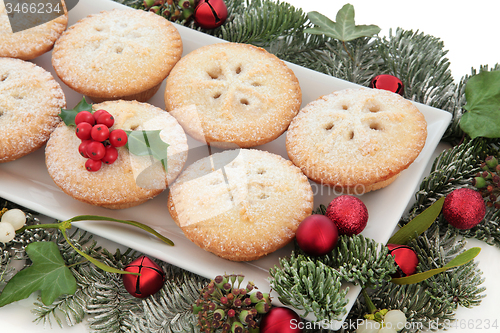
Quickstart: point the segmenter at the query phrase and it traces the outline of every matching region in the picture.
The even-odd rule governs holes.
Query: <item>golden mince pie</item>
[[[385,187],[395,180],[397,176],[415,160],[424,146],[427,134],[427,125],[423,114],[409,101],[398,95],[388,91],[375,89],[349,89],[334,92],[310,103],[303,108],[292,122],[287,133],[286,146],[290,160],[296,165],[311,179],[319,183],[338,187],[345,192],[359,194]]]
[[[79,149],[83,141],[75,134],[75,126],[68,126],[62,122],[51,135],[46,147],[46,163],[49,174],[57,186],[73,198],[86,203],[113,209],[123,209],[141,204],[161,193],[173,182],[182,169],[187,159],[187,138],[182,128],[175,119],[165,111],[149,104],[135,101],[125,101],[120,100],[105,102],[93,105],[94,115],[101,110],[108,112],[114,118],[114,124],[108,129],[112,132],[118,129],[126,131],[159,131],[159,139],[168,144],[167,155],[167,161],[168,167],[166,172],[161,162],[149,155],[139,156],[133,154],[124,146],[117,146],[117,156],[108,164],[104,164],[96,171],[89,169],[87,163],[90,159]],[[114,144],[110,138],[111,147]]]
[[[307,179],[297,167],[280,156],[265,151],[244,149],[237,149],[215,154],[197,161],[184,170],[170,189],[168,201],[168,208],[173,219],[180,227],[188,239],[203,249],[226,259],[236,261],[246,261],[258,259],[284,246],[292,240],[301,221],[311,214],[313,206],[313,195],[311,187]]]
[[[60,121],[58,116],[61,107],[66,107],[65,96],[60,86],[49,72],[29,62],[18,59],[0,57],[0,163],[15,160],[32,152],[43,146],[49,138],[50,134],[57,126]]]
[[[172,71],[167,80],[167,87],[165,93],[165,102],[167,110],[176,118],[188,133],[196,139],[220,147],[252,147],[272,141],[283,133],[299,110],[301,103],[301,92],[298,80],[285,63],[263,49],[246,44],[230,43],[220,43],[199,48],[182,58]]]
[[[180,35],[174,25],[164,18],[151,12],[129,9],[119,10],[115,9],[86,17],[70,27],[55,44],[52,56],[52,63],[56,73],[62,81],[72,89],[90,98],[95,102],[120,99],[146,101],[154,95],[163,81],[180,58],[182,53],[182,43]]]

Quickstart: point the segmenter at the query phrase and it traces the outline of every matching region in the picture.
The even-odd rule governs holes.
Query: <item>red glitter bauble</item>
[[[299,246],[306,254],[313,256],[320,256],[329,253],[336,246],[338,239],[338,232],[337,227],[328,217],[319,214],[315,214],[304,219],[299,226],[296,233],[296,239]]]
[[[361,233],[366,226],[368,219],[368,211],[364,203],[359,199],[350,195],[342,195],[331,201],[326,210],[326,216],[335,223],[338,229],[338,233],[341,235],[347,235],[349,236]]]
[[[139,273],[142,275],[123,274],[122,276],[125,289],[133,296],[139,298],[145,298],[159,291],[162,287],[165,281],[165,274],[161,267],[146,256],[141,256],[133,261],[123,269],[128,272]]]
[[[199,26],[205,29],[213,29],[223,24],[227,18],[228,13],[227,8],[223,0],[201,0],[196,7],[193,15],[194,19]]]
[[[404,86],[401,80],[394,76],[387,74],[383,74],[375,77],[371,80],[369,87],[372,88],[387,90],[401,95],[402,97],[404,93]]]
[[[484,218],[486,210],[484,201],[480,193],[474,190],[465,188],[461,188],[453,191],[447,195],[443,205],[443,216],[451,225],[459,229],[470,229],[480,223]]]
[[[396,263],[398,267],[397,272],[391,277],[398,278],[403,277],[414,274],[418,265],[419,261],[417,256],[413,249],[408,246],[404,245],[392,244],[386,244],[389,250],[389,254],[393,256]]]
[[[292,310],[288,308],[282,307],[273,307],[262,319],[259,326],[260,333],[297,333],[302,332],[303,324],[300,317]]]

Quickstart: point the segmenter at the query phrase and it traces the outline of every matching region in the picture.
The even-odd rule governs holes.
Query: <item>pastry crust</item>
[[[347,89],[324,96],[304,107],[292,122],[287,133],[286,146],[289,158],[296,165],[311,179],[319,183],[339,187],[349,193],[361,194],[387,186],[405,169],[415,160],[424,146],[427,134],[427,125],[423,114],[409,101],[398,95],[388,91],[373,89]]]
[[[222,147],[227,143],[247,148],[270,142],[282,134],[299,111],[301,103],[301,92],[299,83],[292,70],[287,67],[285,63],[263,49],[248,44],[228,43],[219,43],[199,48],[182,58],[169,75],[165,95],[166,109],[174,115],[189,134],[198,140]]]
[[[82,19],[68,29],[55,44],[52,56],[52,64],[59,78],[72,89],[97,101],[123,99],[145,101],[154,94],[160,85],[180,58],[182,53],[182,43],[180,35],[174,25],[164,18],[151,12],[130,9],[106,11]],[[153,92],[142,95],[146,91]]]
[[[50,73],[30,62],[17,59],[0,57],[0,163],[14,160],[32,152],[44,145],[49,138],[50,133],[55,129],[60,120],[58,116],[61,107],[66,107],[64,92]]]
[[[82,141],[75,136],[75,127],[61,123],[50,137],[46,147],[46,163],[49,174],[57,185],[66,193],[76,199],[87,203],[113,209],[122,209],[138,205],[159,194],[165,189],[167,185],[173,182],[182,169],[187,159],[187,139],[181,126],[167,112],[149,104],[135,101],[118,101],[110,101],[93,105],[94,110],[103,109],[112,114],[115,119],[115,124],[109,130],[120,128],[126,130],[163,130],[160,134],[162,141],[167,142],[169,146],[167,152],[168,173],[165,172],[160,162],[149,156],[134,156],[124,147],[118,147],[118,159],[112,164],[104,165],[96,172],[90,172],[85,169],[86,159],[79,154],[78,147]]]
[[[67,27],[68,18],[66,8],[64,8],[65,14],[53,20],[33,27],[33,28],[13,33],[3,0],[0,0],[0,57],[9,57],[27,60],[33,59],[51,50],[56,41]]]
[[[297,167],[280,156],[265,151],[242,149],[224,151],[202,159],[189,166],[179,177],[170,190],[168,201],[168,208],[172,217],[188,238],[200,247],[223,258],[235,261],[246,261],[258,259],[284,246],[294,238],[296,230],[303,219],[311,214],[313,207],[313,195],[311,187],[307,179]]]

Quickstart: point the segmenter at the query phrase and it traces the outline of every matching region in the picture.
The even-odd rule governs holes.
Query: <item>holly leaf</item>
[[[73,109],[65,109],[61,108],[61,112],[59,116],[67,126],[70,126],[75,125],[75,118],[78,113],[82,111],[87,111],[92,112],[92,104],[87,103],[84,96],[82,99]]]
[[[24,299],[28,297],[37,290],[41,290],[41,294],[42,302],[46,305],[51,305],[58,296],[65,294],[74,294],[77,287],[76,280],[68,267],[67,268],[56,244],[53,242],[44,241],[31,243],[26,248],[26,252],[33,263],[32,265],[20,271],[7,283],[0,296],[0,307],[16,301]]]
[[[473,139],[477,137],[496,138],[500,138],[500,71],[488,71],[477,74],[471,77],[467,82],[465,90],[466,104],[464,107],[468,112],[464,113],[460,121],[460,128]]]
[[[355,16],[354,7],[350,4],[345,4],[338,12],[336,16],[336,22],[334,22],[327,17],[320,13],[315,11],[307,13],[309,20],[316,26],[312,28],[308,28],[304,30],[307,33],[327,36],[345,42],[353,40],[360,37],[370,37],[379,33],[381,30],[377,25],[355,25],[354,14]]]
[[[126,131],[128,138],[127,142],[126,147],[132,154],[139,156],[145,156],[150,155],[161,162],[166,172],[167,170],[167,148],[170,146],[162,140],[160,136],[161,130],[157,130],[151,131],[139,130],[141,131]]]

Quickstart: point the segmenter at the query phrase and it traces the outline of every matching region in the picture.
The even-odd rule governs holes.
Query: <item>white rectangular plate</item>
[[[167,246],[154,237],[139,230],[113,223],[93,222],[74,223],[80,228],[137,250],[208,278],[225,273],[237,273],[245,275],[247,281],[254,281],[260,290],[269,290],[268,274],[269,268],[279,264],[278,259],[289,255],[291,250],[290,245],[257,261],[242,263],[227,261],[200,249],[186,238],[171,218],[166,206],[167,198],[167,191],[147,203],[128,209],[115,211],[88,205],[75,200],[65,194],[53,183],[46,170],[44,159],[44,150],[40,150],[13,162],[0,164],[0,196],[53,218],[65,220],[77,215],[88,214],[135,220],[149,225],[176,243],[174,247]],[[407,170],[403,171],[396,181],[386,188],[366,194],[361,197],[369,212],[368,224],[362,234],[382,243],[386,243],[396,226],[408,203],[414,194],[425,169],[451,119],[450,113],[420,104],[416,104],[428,122],[428,136],[425,146],[417,159]],[[303,95],[303,106],[323,95],[342,89],[360,87],[354,84],[292,64],[288,64],[299,80]],[[69,25],[90,14],[123,6],[109,0],[86,0],[80,2],[69,14]],[[177,26],[184,44],[184,54],[204,45],[221,42],[221,40],[185,27]],[[68,108],[71,108],[81,100],[81,95],[71,90],[58,79],[51,65],[51,53],[38,57],[34,62],[53,73],[66,94]],[[315,208],[322,204],[328,204],[337,194],[330,188],[311,182],[315,196]],[[284,134],[276,140],[259,147],[287,158]],[[163,97],[165,81],[159,91],[149,102],[165,110]],[[350,286],[348,310],[349,311],[360,291],[360,287]],[[333,329],[339,329],[342,322],[333,322]],[[194,144],[191,138],[187,143]]]

